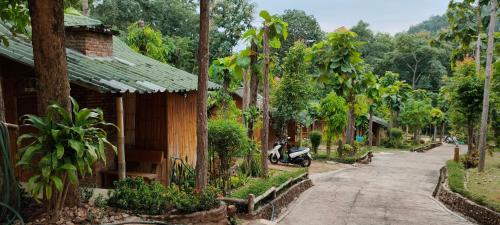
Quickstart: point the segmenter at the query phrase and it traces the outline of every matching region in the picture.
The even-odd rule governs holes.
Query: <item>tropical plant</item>
[[[313,65],[317,66],[320,73],[317,80],[322,84],[334,86],[338,95],[344,96],[349,104],[348,120],[346,130],[346,142],[351,145],[354,141],[354,130],[355,118],[354,111],[356,100],[355,98],[357,94],[362,92],[365,84],[362,80],[363,61],[358,48],[362,44],[356,38],[356,33],[350,31],[345,28],[341,28],[333,32],[328,34],[326,40],[318,43],[312,47]]]
[[[403,103],[410,97],[411,91],[411,87],[403,81],[396,81],[391,84],[382,88],[381,90],[382,94],[382,98],[385,104],[389,107],[391,115],[389,121],[389,125],[390,129],[393,125],[398,128],[398,121],[399,113],[403,107]],[[395,73],[390,72],[385,74],[391,76],[395,76]],[[382,79],[384,82],[386,75]],[[393,79],[392,77],[388,79]],[[386,83],[391,83],[390,81]]]
[[[171,166],[170,171],[171,171],[170,178],[170,184],[174,184],[182,188],[191,188],[195,186],[195,173],[194,168],[188,163],[187,156],[184,160],[179,158],[171,158],[170,164],[169,165]]]
[[[30,22],[30,18],[27,6],[26,6],[24,1],[20,0],[0,0],[0,21],[4,21],[9,23],[11,25],[10,30],[13,33],[27,34],[28,32],[27,28]],[[8,39],[4,35],[0,34],[0,40],[4,46],[8,46],[9,44]]]
[[[322,135],[323,134],[319,131],[312,131],[309,135],[310,142],[311,142],[312,149],[315,154],[317,154],[318,148],[321,143]]]
[[[337,138],[339,143],[339,156],[343,155],[342,154],[342,138],[340,137],[345,127],[347,120],[347,105],[345,99],[337,95],[333,91],[325,97],[325,98],[321,100],[320,109],[321,115],[326,124],[325,130],[326,134],[326,143],[327,157],[330,158],[332,139]]]
[[[104,121],[103,112],[99,109],[80,108],[76,101],[72,99],[73,110],[69,112],[57,104],[50,105],[47,110],[47,117],[41,117],[30,115],[24,116],[23,124],[34,128],[36,132],[21,135],[17,141],[19,145],[28,141],[30,143],[18,151],[20,159],[17,165],[31,170],[34,174],[29,178],[27,187],[31,196],[36,199],[42,199],[49,212],[54,212],[56,216],[62,210],[68,190],[74,185],[78,183],[78,178],[92,173],[92,167],[95,162],[100,161],[106,162],[106,144],[116,152],[116,148],[107,139],[107,134],[102,126],[115,126]]]
[[[391,128],[389,131],[389,139],[384,143],[385,147],[394,148],[401,148],[403,144],[403,131],[399,128]]]
[[[271,16],[267,11],[263,10],[259,14],[262,19],[264,19],[263,23],[263,27],[260,32],[262,35],[263,57],[262,77],[263,81],[263,105],[262,109],[263,117],[263,128],[261,144],[261,154],[262,176],[266,177],[268,174],[268,168],[267,151],[268,149],[270,120],[269,116],[269,78],[270,56],[270,47],[278,50],[281,46],[281,40],[287,40],[288,32],[287,30],[288,24],[278,17],[276,16]]]

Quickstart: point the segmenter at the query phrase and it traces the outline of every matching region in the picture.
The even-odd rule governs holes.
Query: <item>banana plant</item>
[[[75,100],[71,99],[73,107],[71,113],[55,103],[48,107],[46,117],[41,117],[34,115],[24,115],[23,125],[34,128],[36,132],[20,135],[17,141],[17,145],[28,142],[28,144],[20,149],[18,166],[32,171],[33,175],[28,182],[28,190],[30,195],[39,201],[43,201],[49,212],[59,212],[63,207],[70,184],[78,184],[78,179],[92,173],[92,165],[98,161],[106,162],[106,145],[110,146],[116,153],[116,147],[108,141],[104,127],[116,127],[104,121],[103,111],[99,109],[80,108]]]

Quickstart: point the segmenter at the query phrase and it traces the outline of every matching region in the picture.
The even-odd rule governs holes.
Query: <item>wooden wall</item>
[[[168,138],[168,153],[167,158],[169,159],[173,157],[185,159],[187,157],[189,163],[194,166],[196,161],[196,147],[197,143],[196,134],[196,92],[189,92],[185,94],[168,93],[167,98],[167,106]]]
[[[167,145],[168,141],[167,134],[167,120],[166,116],[167,112],[167,97],[165,93],[157,93],[153,94],[136,94],[135,136],[135,148],[137,149],[156,150],[167,151]]]

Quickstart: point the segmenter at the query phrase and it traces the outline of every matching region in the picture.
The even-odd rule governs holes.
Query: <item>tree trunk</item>
[[[223,89],[224,95],[226,95],[230,97],[229,88],[230,83],[229,72],[228,70],[224,70]],[[225,98],[223,98],[222,106],[223,110],[223,118],[226,119],[228,118],[228,104],[230,100]]]
[[[243,77],[243,90],[242,107],[243,111],[247,110],[249,106],[250,98],[250,75],[248,71],[248,70],[244,72]]]
[[[433,133],[432,140],[434,143],[436,141],[437,131],[437,124],[435,124],[433,129]]]
[[[419,128],[415,128],[413,136],[413,140],[414,138],[413,143],[415,145],[419,144],[418,143],[417,138],[418,140],[418,133],[417,135],[418,129]]]
[[[467,128],[468,142],[467,140],[468,148],[468,153],[470,154],[474,151],[473,142],[474,137],[473,136],[474,131],[473,133],[474,128],[472,122],[470,121],[469,120]]]
[[[440,141],[443,142],[443,140],[445,132],[445,122],[442,122],[441,131]]]
[[[268,174],[267,153],[268,149],[269,123],[269,111],[268,107],[269,103],[269,50],[270,52],[269,45],[269,28],[264,24],[263,45],[264,61],[263,70],[262,75],[263,73],[263,128],[261,144],[261,154],[262,176],[266,178]]]
[[[355,98],[351,92],[349,99],[349,106],[347,122],[346,137],[346,143],[350,145],[353,145],[354,141],[354,136],[355,128],[354,130],[355,122],[354,108],[355,106]]]
[[[327,137],[326,144],[326,157],[328,161],[330,159],[331,149],[332,139],[331,137]]]
[[[396,128],[399,127],[398,119],[399,115],[399,111],[397,111],[395,112],[395,116],[394,123]]]
[[[88,0],[82,0],[82,15],[84,16],[88,16],[89,14],[89,9]]]
[[[66,56],[64,26],[64,4],[62,0],[29,0],[29,9],[31,20],[32,34],[33,57],[34,61],[35,73],[38,79],[38,85],[37,98],[39,115],[45,115],[49,104],[56,103],[70,112],[71,111],[70,94],[70,89],[67,66]],[[78,184],[71,186],[68,191],[67,197],[65,202],[66,206],[76,206],[79,202]]]
[[[4,122],[6,121],[5,117],[6,111],[5,113],[5,108],[3,94],[2,80],[2,76],[0,73],[0,122]],[[0,72],[1,74],[1,70]]]
[[[249,71],[250,75],[249,80],[250,78],[249,85],[249,107],[257,107],[257,99],[258,93],[259,77],[257,72],[255,69],[258,59],[258,46],[254,43],[252,43],[250,49],[251,47],[250,63],[250,67]],[[247,125],[247,136],[250,140],[254,141],[254,122],[250,121]],[[253,159],[253,149],[250,149],[246,157],[247,167],[247,173],[251,174],[251,163]]]
[[[477,34],[476,47],[475,51],[475,55],[476,73],[478,74],[480,73],[481,65],[481,61],[480,57],[481,53],[480,54],[481,48],[481,36],[480,38],[481,30],[481,5],[479,1],[480,0],[477,0],[476,14]]]
[[[478,171],[481,172],[484,170],[485,159],[486,155],[486,146],[488,118],[489,106],[489,98],[491,86],[492,68],[493,58],[494,44],[494,35],[496,24],[496,19],[498,4],[496,0],[491,1],[491,6],[490,19],[488,31],[487,59],[486,64],[486,73],[484,89],[483,100],[483,105],[481,117],[480,136],[479,142],[480,158],[479,162]]]
[[[196,188],[201,189],[205,188],[207,186],[208,178],[207,166],[208,156],[208,138],[207,115],[207,93],[209,53],[209,0],[200,0],[200,20],[198,60],[199,68],[197,99],[197,147],[196,170]]]
[[[373,110],[370,110],[369,119],[369,126],[368,130],[369,129],[368,133],[369,137],[369,147],[370,149],[373,145]]]
[[[70,100],[70,90],[67,67],[66,55],[66,51],[64,43],[64,8],[62,0],[29,0],[29,9],[31,18],[32,32],[32,41],[35,69],[35,73],[38,78],[38,110],[41,115],[45,115],[47,106],[53,102],[57,103],[69,111],[71,107]]]

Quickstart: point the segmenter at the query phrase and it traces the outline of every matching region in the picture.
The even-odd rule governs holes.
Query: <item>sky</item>
[[[411,26],[427,19],[431,16],[445,14],[449,0],[253,0],[257,5],[255,20],[259,24],[258,13],[262,10],[266,10],[273,14],[281,14],[286,9],[299,9],[304,10],[306,14],[313,15],[318,21],[323,31],[330,32],[341,26],[351,27],[361,20],[370,24],[370,28],[377,32],[385,32],[393,34],[407,30]]]

